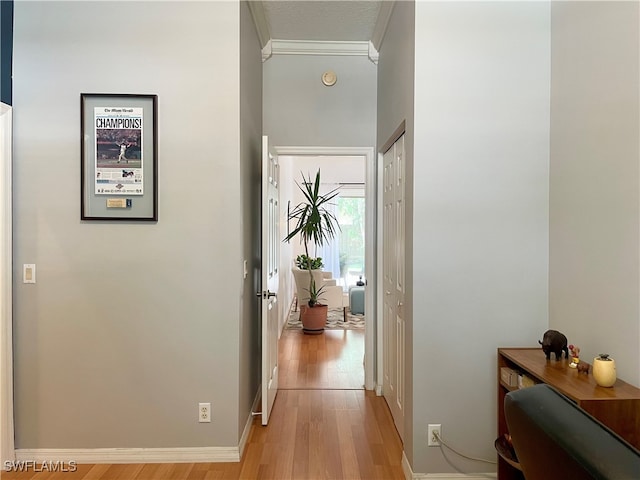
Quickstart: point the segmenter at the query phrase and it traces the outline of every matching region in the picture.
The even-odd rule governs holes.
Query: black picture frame
[[[158,222],[158,200],[157,95],[146,94],[80,93],[81,121],[81,220],[120,221],[143,221]]]

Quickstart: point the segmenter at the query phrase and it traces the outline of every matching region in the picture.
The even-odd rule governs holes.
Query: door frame
[[[377,236],[377,158],[374,154],[375,149],[371,147],[331,147],[309,146],[273,146],[273,150],[279,155],[296,156],[365,156],[365,203],[366,207],[365,220],[365,236],[373,241],[366,242],[365,255],[365,269],[368,273],[367,278],[368,288],[365,289],[365,311],[374,313],[365,317],[365,356],[364,360],[365,378],[365,389],[381,391],[381,385],[376,385],[377,336],[381,335],[376,327],[377,323],[378,313],[376,298],[377,292],[377,274],[376,270],[377,262],[376,254],[378,241]]]
[[[2,161],[0,165],[0,313],[0,461],[15,461],[14,434],[13,375],[12,330],[12,183],[12,107],[0,102],[0,157]]]

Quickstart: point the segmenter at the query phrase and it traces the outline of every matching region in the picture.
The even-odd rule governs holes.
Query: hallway
[[[399,480],[404,479],[401,465],[402,447],[383,396],[377,398],[373,392],[362,390],[280,390],[273,410],[271,424],[264,428],[257,425],[252,431],[238,479],[298,479]]]
[[[268,427],[262,427],[256,418],[242,461],[237,467],[237,475],[230,471],[222,476],[202,477],[232,479],[314,480],[331,479],[358,480],[404,480],[401,464],[402,446],[384,398],[375,396],[374,392],[364,390],[364,369],[362,363],[364,352],[364,330],[327,330],[321,335],[305,335],[299,330],[284,329],[279,342],[279,389]],[[210,468],[216,469],[218,465],[212,464]]]
[[[78,470],[72,473],[44,472],[1,473],[2,480],[57,480],[61,478],[72,480],[267,480],[315,480],[332,479],[355,480],[404,480],[401,464],[402,446],[384,398],[363,389],[363,371],[364,331],[326,330],[324,334],[315,336],[304,335],[298,330],[284,330],[280,340],[280,387],[268,426],[262,427],[258,416],[255,420],[241,463],[132,464],[124,465],[78,465]]]

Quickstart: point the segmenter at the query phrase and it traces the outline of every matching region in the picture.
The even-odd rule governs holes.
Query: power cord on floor
[[[497,462],[479,458],[469,456],[462,453],[458,451],[446,443],[442,438],[437,432],[433,432],[434,437],[437,439],[440,444],[444,446],[458,455],[462,457],[470,460],[492,464],[497,464]]]

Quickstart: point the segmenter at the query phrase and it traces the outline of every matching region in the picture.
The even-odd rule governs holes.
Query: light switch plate
[[[23,283],[31,283],[35,284],[36,282],[36,265],[34,264],[24,264],[23,267]]]

